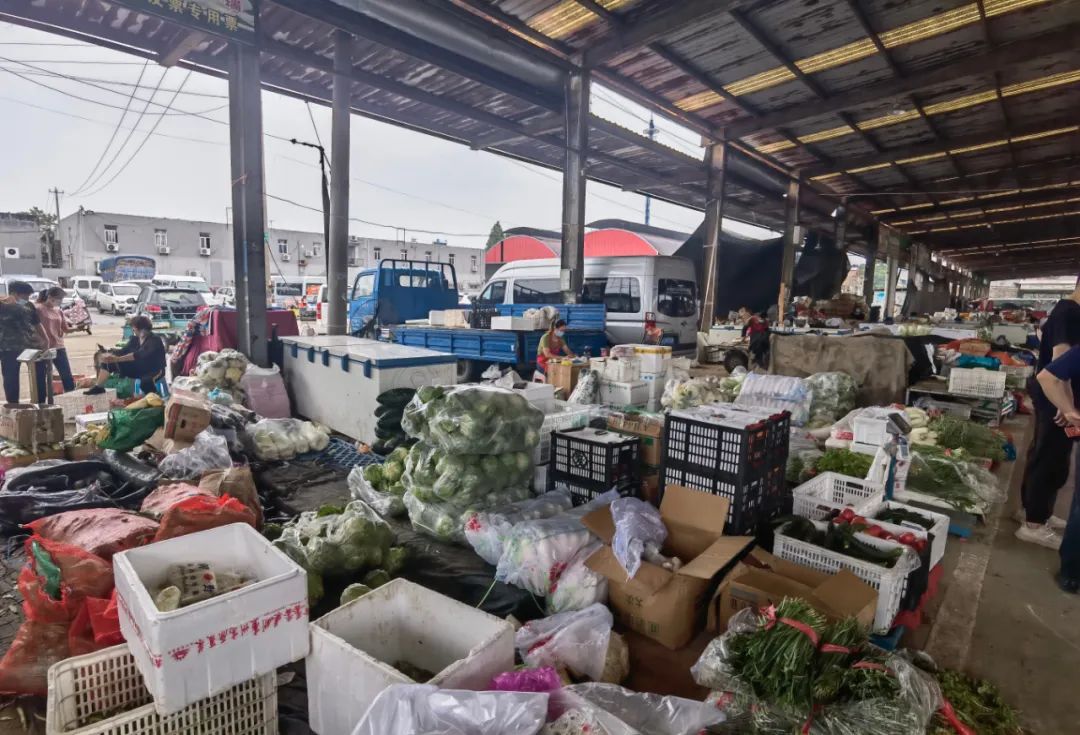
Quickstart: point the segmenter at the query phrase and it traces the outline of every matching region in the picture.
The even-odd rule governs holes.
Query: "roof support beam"
[[[483,150],[495,146],[514,142],[534,136],[561,131],[564,127],[564,121],[553,114],[549,113],[538,118],[522,123],[525,133],[515,133],[508,131],[501,131],[473,140],[469,145],[474,150]]]
[[[955,138],[908,146],[902,149],[891,149],[878,154],[837,161],[832,169],[821,167],[812,167],[806,171],[806,175],[814,177],[837,170],[871,166],[926,155],[946,153],[951,150],[989,146],[1003,140],[1000,131],[995,133]],[[1037,135],[1060,129],[1071,128],[1070,133],[1075,133],[1080,128],[1074,116],[1053,119],[1036,127],[1030,127],[1016,130],[1013,139],[1031,135]]]
[[[984,74],[989,71],[1006,69],[1031,59],[1071,50],[1080,36],[1080,24],[1074,24],[1026,40],[1007,44],[981,54],[965,57],[959,61],[845,93],[838,94],[823,100],[796,105],[763,115],[758,119],[740,120],[725,126],[724,130],[731,138],[743,138],[753,133],[795,123],[802,120],[862,106],[889,99],[975,74]]]
[[[989,210],[989,214],[1003,214],[999,210],[1015,206],[1019,208],[1011,212],[1012,216],[1022,216],[1020,206],[1025,210],[1029,210],[1044,206],[1064,204],[1058,200],[1076,197],[1076,190],[1080,185],[1080,179],[1060,188],[1030,192],[1023,192],[1005,197],[984,198],[933,208],[928,207],[890,215],[882,222],[895,226],[897,220],[918,223],[921,218],[938,214],[949,215],[974,209]],[[965,222],[973,221],[978,218],[965,218]]]
[[[206,35],[199,31],[191,31],[181,35],[173,44],[159,55],[158,63],[165,67],[171,67],[176,65],[184,56],[193,51],[202,43],[207,39]]]
[[[613,38],[602,42],[585,51],[583,62],[585,67],[590,68],[598,66],[617,54],[630,49],[645,46],[706,16],[723,12],[735,4],[735,0],[680,0],[676,3],[665,0],[655,0],[643,8],[638,16],[615,33]]]

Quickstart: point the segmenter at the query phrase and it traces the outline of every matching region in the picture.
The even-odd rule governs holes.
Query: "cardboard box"
[[[193,442],[166,438],[164,434],[164,428],[159,428],[155,432],[145,443],[150,448],[160,453],[169,455],[192,446]]]
[[[609,579],[609,606],[622,624],[651,638],[674,650],[688,643],[705,624],[702,608],[711,595],[714,580],[732,568],[753,542],[753,537],[724,536],[723,531],[729,508],[728,499],[676,485],[667,485],[659,511],[669,532],[662,553],[680,558],[685,564],[679,571],[673,572],[645,561],[631,580],[616,558],[610,545],[614,536],[614,524],[609,507],[600,508],[582,518],[583,524],[606,544],[587,560],[587,567]]]
[[[59,406],[40,406],[29,404],[6,404],[0,414],[0,437],[26,448],[32,448],[38,445],[58,443],[64,441],[64,412]]]
[[[211,405],[207,399],[189,391],[177,390],[171,394],[165,408],[164,438],[193,443],[196,436],[204,430],[209,427],[211,419]]]
[[[664,420],[662,415],[649,415],[617,412],[609,415],[607,423],[608,428],[614,431],[639,437],[641,446],[640,453],[642,464],[647,467],[659,467],[661,463],[663,454],[663,437]]]
[[[641,486],[641,499],[658,507],[660,503],[660,474],[658,470],[654,470],[647,474],[643,475]]]
[[[551,361],[547,367],[547,382],[562,392],[562,396],[564,400],[570,396],[577,384],[585,364],[573,363],[568,364],[561,361]]]
[[[785,597],[802,597],[833,620],[853,616],[868,627],[873,624],[877,603],[877,592],[846,569],[832,574],[804,567],[781,559],[763,550],[755,549],[745,557],[725,579],[710,603],[708,615],[708,630],[718,634],[725,630],[732,615],[747,607],[761,608],[778,602]]]

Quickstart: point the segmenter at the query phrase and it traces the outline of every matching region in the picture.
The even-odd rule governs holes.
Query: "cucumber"
[[[379,405],[376,409],[374,414],[376,418],[382,418],[388,415],[401,417],[404,409],[401,407],[385,405]]]
[[[377,429],[385,431],[400,432],[401,430],[401,413],[384,416],[379,419],[376,424]]]
[[[404,432],[401,430],[400,426],[394,429],[388,429],[382,428],[377,425],[375,429],[375,434],[376,438],[385,441],[400,437],[406,436]]]
[[[391,453],[393,449],[387,442],[379,441],[372,445],[371,446],[371,451],[380,456],[385,456]]]
[[[400,408],[404,408],[407,403],[412,399],[415,394],[415,389],[409,388],[396,388],[384,392],[375,399],[380,405]]]

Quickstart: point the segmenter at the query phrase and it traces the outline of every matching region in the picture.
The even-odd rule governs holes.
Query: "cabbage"
[[[367,573],[363,579],[363,583],[373,589],[377,588],[391,581],[391,578],[388,572],[382,569],[376,569]]]
[[[349,584],[342,593],[340,600],[340,605],[343,606],[355,600],[372,591],[370,587],[364,584],[359,583]]]
[[[520,395],[512,391],[494,387],[465,385],[450,388],[434,387],[421,388],[406,407],[402,419],[402,427],[409,435],[434,445],[448,453],[489,455],[520,451],[532,452],[539,440],[539,432],[543,422],[544,415]]]
[[[398,482],[404,473],[404,466],[402,462],[398,461],[390,461],[385,464],[382,473],[386,483],[392,485]]]

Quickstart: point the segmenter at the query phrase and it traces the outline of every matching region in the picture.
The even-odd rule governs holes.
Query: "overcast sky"
[[[5,142],[4,175],[0,177],[0,211],[20,211],[35,205],[53,211],[50,187],[65,191],[60,201],[62,217],[78,208],[222,222],[230,205],[226,81],[185,71],[144,64],[139,58],[0,22],[0,133]],[[450,244],[482,246],[493,223],[559,229],[562,185],[558,173],[354,115],[352,140],[350,216],[381,224],[441,232]],[[265,145],[267,193],[316,208],[321,205],[315,152],[269,136]],[[316,137],[307,107],[297,100],[264,92],[264,128],[266,135],[311,140]],[[586,221],[611,217],[643,222],[644,197],[589,182]],[[633,129],[645,131],[649,113],[607,89],[594,88],[593,112]],[[267,216],[274,227],[321,231],[321,214],[271,199]],[[690,232],[701,222],[700,212],[654,201],[652,225]],[[701,156],[695,134],[658,118],[659,142]],[[321,139],[330,145],[330,109],[310,107]],[[352,235],[393,238],[395,229],[353,222]],[[172,110],[199,114],[159,114],[165,107],[153,105],[140,121],[138,114],[160,82],[154,101],[166,106],[182,86]],[[110,147],[105,152],[136,83],[136,97]],[[770,233],[724,221],[740,232],[759,237]],[[422,240],[436,236],[414,232],[408,235]]]

